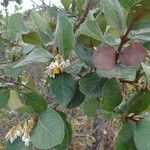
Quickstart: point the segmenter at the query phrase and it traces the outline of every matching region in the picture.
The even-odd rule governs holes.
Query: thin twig
[[[86,16],[87,18],[88,13],[91,8],[92,2],[92,0],[88,0],[87,4],[86,5],[85,10],[81,17],[79,19],[77,23],[75,23],[73,31],[74,31],[75,34],[76,31],[85,20]]]
[[[22,86],[30,90],[33,90],[31,88],[21,83],[19,83],[15,81],[9,80],[5,78],[0,77],[0,81],[1,80],[7,83],[12,83],[16,85]]]
[[[41,8],[41,6],[35,2],[33,1],[35,0],[31,0],[31,2],[40,8]]]
[[[48,5],[43,1],[45,0],[40,0],[42,4],[46,6],[47,7],[49,7],[49,5]]]

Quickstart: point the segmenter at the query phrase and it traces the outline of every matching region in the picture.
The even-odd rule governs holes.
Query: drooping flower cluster
[[[67,58],[66,62],[60,54],[57,54],[54,59],[55,60],[51,62],[51,64],[47,67],[46,68],[45,74],[50,76],[51,77],[55,78],[55,75],[58,74],[62,73],[66,68],[70,66],[70,62]]]
[[[7,134],[5,138],[6,140],[10,140],[11,143],[13,143],[19,136],[25,144],[26,146],[30,146],[29,145],[31,139],[30,134],[35,124],[35,120],[32,118],[27,120],[26,119],[23,123],[19,123],[11,128]]]

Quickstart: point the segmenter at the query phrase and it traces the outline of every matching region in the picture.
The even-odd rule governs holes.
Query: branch
[[[136,22],[147,13],[150,11],[148,10],[146,11],[144,11],[141,15],[134,18],[128,28],[125,34],[121,37],[121,41],[118,49],[118,52],[121,51],[121,50],[125,43],[126,44],[130,39],[128,37],[129,33],[132,29]]]
[[[73,31],[74,31],[75,34],[76,31],[85,20],[86,16],[87,18],[88,13],[91,8],[92,2],[92,0],[88,0],[87,4],[86,5],[85,10],[81,17],[79,18],[77,23],[75,23]]]
[[[28,89],[31,90],[33,90],[31,88],[21,83],[15,82],[17,81],[12,81],[12,80],[0,77],[0,81],[1,80],[7,83],[12,83],[16,85],[23,86],[23,87]]]

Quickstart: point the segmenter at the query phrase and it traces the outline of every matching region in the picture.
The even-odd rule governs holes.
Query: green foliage
[[[65,133],[64,132],[65,126],[64,128],[64,123],[60,115],[56,112],[50,109],[48,109],[48,110],[44,112],[40,115],[36,126],[33,132],[31,137],[31,141],[37,148],[42,149],[49,149],[61,143],[62,143],[64,136]]]
[[[115,78],[113,77],[118,78],[122,78],[126,80],[133,81],[135,80],[136,72],[138,71],[139,67],[139,65],[130,67],[126,67],[125,65],[119,64],[117,65],[116,65],[114,69],[110,71],[97,71],[97,73],[100,77]]]
[[[81,105],[84,100],[85,96],[80,90],[79,88],[79,84],[77,84],[76,90],[74,96],[73,97],[67,106],[67,108],[71,108],[69,109],[75,108]]]
[[[30,32],[26,34],[21,35],[23,36],[22,37],[23,42],[30,44],[32,44],[36,46],[41,47],[43,46],[40,38],[38,33],[36,32]]]
[[[55,102],[62,105],[66,105],[69,104],[69,103],[73,97],[75,93],[76,87],[76,83],[74,79],[72,78],[71,74],[66,73],[62,73],[62,74],[50,79],[50,86],[52,94],[54,97]]]
[[[68,10],[70,5],[71,5],[71,0],[61,0],[61,2],[65,8],[67,10]]]
[[[102,95],[101,108],[103,108],[105,110],[110,111],[114,111],[115,107],[119,105],[121,103],[122,99],[122,95],[119,84],[117,83],[116,79],[112,78],[113,79],[108,80],[104,86],[103,88]]]
[[[10,143],[10,141],[8,141],[6,145],[6,150],[32,150],[32,146],[31,145],[29,146],[25,146],[23,142],[20,138],[18,138],[12,143],[14,144]]]
[[[134,132],[134,139],[136,146],[138,150],[148,150],[150,146],[150,140],[149,142],[150,136],[149,129],[150,123],[150,119],[148,115],[146,118],[145,116],[145,120],[144,118],[140,123],[136,125]]]
[[[80,107],[88,117],[98,117],[107,121],[111,121],[115,120],[122,124],[114,146],[116,150],[149,150],[150,144],[149,127],[150,121],[149,116],[144,114],[149,112],[150,102],[150,53],[149,55],[150,47],[150,25],[150,0],[95,0],[91,2],[88,0],[61,0],[63,7],[58,8],[54,6],[46,6],[37,9],[36,7],[32,10],[22,13],[15,13],[11,15],[7,14],[7,8],[10,0],[3,0],[2,4],[5,8],[6,16],[0,15],[0,109],[10,109],[22,114],[24,118],[29,117],[34,123],[34,127],[30,133],[31,139],[29,147],[24,145],[23,139],[17,138],[12,144],[9,139],[6,145],[6,149],[11,150],[30,150],[32,146],[41,149],[55,149],[62,150],[67,149],[71,143],[73,133],[71,127],[67,114],[58,110],[71,109]],[[46,86],[41,89],[36,88],[36,80],[30,79],[28,75],[28,66],[37,63],[42,67],[43,72],[40,72],[43,76],[38,85]],[[52,99],[49,103],[49,93],[51,94]],[[21,0],[14,0],[14,2],[21,3]],[[57,107],[61,105],[66,108]]]
[[[128,103],[127,112],[125,113],[133,113],[137,114],[142,112],[143,111],[147,109],[147,108],[150,104],[150,92],[148,91],[141,91],[132,98],[131,99]]]
[[[72,128],[70,123],[66,121],[66,118],[67,116],[64,117],[64,115],[67,115],[62,113],[59,112],[59,113],[63,119],[64,120],[65,132],[64,138],[61,144],[56,146],[56,149],[61,150],[67,149],[71,143],[72,137],[73,132],[72,134]]]
[[[24,99],[27,105],[31,106],[35,112],[42,112],[46,110],[47,108],[47,103],[43,97],[37,93],[33,91],[26,93],[22,93]]]
[[[130,122],[124,121],[117,137],[115,146],[115,150],[128,150],[126,149],[131,150],[137,150],[137,149],[134,142],[134,124],[133,124]]]
[[[122,9],[121,10],[121,6],[119,2],[117,1],[119,0],[101,0],[101,2],[104,14],[106,19],[110,26],[111,26],[122,34],[124,33],[125,27],[125,20]]]
[[[90,13],[87,17],[86,21],[82,24],[78,32],[77,33],[78,36],[82,34],[90,37],[95,39],[99,41],[103,41],[103,42],[107,43],[109,42],[105,39],[103,34],[99,26],[94,17],[92,13]]]
[[[81,78],[80,83],[80,89],[82,93],[90,97],[100,97],[102,95],[102,91],[103,87],[107,80],[108,79],[102,78],[101,78],[95,73],[89,73],[87,74]]]
[[[75,46],[75,51],[80,60],[82,61],[88,66],[92,67],[93,66],[92,57],[93,53],[92,55],[92,50],[84,46],[83,44],[77,43]]]
[[[27,29],[24,23],[22,16],[23,15],[19,13],[15,13],[17,14],[14,14],[9,17],[8,24],[8,30],[9,28],[12,32],[17,33],[26,33],[27,31]]]
[[[145,27],[149,27],[150,23],[149,21],[150,17],[150,8],[148,6],[150,5],[150,1],[144,0],[140,0],[142,1],[139,1],[132,6],[131,9],[131,10],[128,16],[127,23],[128,27],[132,22],[133,20],[134,22],[132,29],[140,29]]]
[[[123,1],[125,0],[119,0],[119,1],[124,8],[129,9],[130,9],[130,7],[134,4],[140,0],[129,0]]]
[[[17,63],[14,67],[14,68],[26,65],[31,63],[46,62],[50,61],[51,60],[53,56],[46,50],[42,48],[36,48],[30,53],[29,54],[25,59],[24,59]]]
[[[14,90],[10,90],[10,94],[8,103],[8,107],[13,110],[15,110],[21,107],[23,107],[23,103],[21,101],[18,93],[16,93],[18,92]]]
[[[57,25],[55,35],[55,43],[57,48],[58,46],[59,51],[61,54],[65,59],[68,58],[71,52],[74,48],[75,43],[75,39],[72,26],[68,19],[63,15],[61,14],[59,14],[57,18]]]
[[[87,97],[86,97],[84,101],[83,106],[84,114],[88,116],[89,117],[94,117],[94,116],[96,113],[96,111],[99,107],[100,101],[92,97],[93,98]]]
[[[8,102],[9,98],[9,91],[4,89],[0,89],[0,108],[2,108],[6,106]]]

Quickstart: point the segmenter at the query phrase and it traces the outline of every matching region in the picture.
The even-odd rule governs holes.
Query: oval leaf
[[[47,108],[47,103],[45,99],[40,95],[37,93],[33,91],[32,91],[28,93],[23,93],[23,96],[26,101],[26,104],[30,106],[34,109],[35,112],[41,112],[46,110]]]
[[[150,118],[148,117],[145,118],[145,119],[140,122],[140,123],[136,125],[136,127],[134,131],[134,139],[136,146],[138,150],[149,150],[150,146],[150,134],[149,130],[150,124]]]
[[[59,14],[57,18],[57,23],[55,35],[55,43],[56,45],[54,46],[58,47],[59,50],[61,54],[64,58],[64,59],[68,58],[71,52],[74,48],[75,43],[75,39],[72,26],[68,19],[63,15],[61,14]]]
[[[115,145],[115,150],[137,150],[134,142],[134,127],[132,123],[130,122],[124,121],[120,131],[119,132],[119,133],[116,140]]]
[[[82,93],[90,97],[100,97],[102,94],[102,89],[107,80],[107,79],[99,77],[96,73],[89,73],[87,74],[81,78],[79,85],[80,83],[80,89]]]
[[[108,111],[114,111],[115,107],[119,105],[121,103],[122,99],[122,95],[119,84],[117,83],[116,79],[113,78],[113,79],[108,80],[103,88],[102,95],[101,108]]]
[[[147,55],[146,49],[139,43],[135,43],[131,45],[122,50],[119,54],[119,57],[118,58],[121,62],[122,63],[126,65],[127,66],[133,66],[139,64],[143,61],[144,61]]]
[[[150,104],[150,91],[142,91],[140,92],[131,99],[128,103],[127,113],[129,114],[130,113],[135,113],[137,114],[147,109]]]
[[[97,70],[104,71],[111,71],[115,66],[116,57],[116,53],[114,49],[110,47],[106,47],[108,48],[102,48],[97,51],[93,54],[93,62],[95,66],[97,69]]]
[[[63,141],[64,135],[64,123],[60,115],[56,112],[50,109],[48,109],[48,110],[44,112],[39,116],[38,121],[32,135],[31,136],[31,141],[37,148],[42,149],[49,149],[59,144]]]
[[[84,46],[83,44],[77,43],[75,46],[75,52],[81,61],[82,61],[88,66],[92,67],[93,66],[92,57],[92,50],[91,49]]]
[[[63,73],[58,75],[54,78],[51,78],[50,81],[51,92],[54,97],[55,102],[62,105],[66,105],[70,102],[73,97],[75,93],[76,88],[75,84],[76,86],[76,82],[73,79],[71,75],[67,73]]]
[[[8,103],[8,107],[14,110],[15,110],[24,106],[19,97],[19,94],[14,90],[10,90],[10,94]]]
[[[89,117],[93,117],[95,115],[97,107],[98,109],[100,102],[101,101],[99,101],[96,99],[92,97],[93,98],[87,97],[86,97],[84,101],[83,106],[84,114],[88,116]]]
[[[121,33],[123,33],[125,29],[125,20],[122,9],[121,10],[121,6],[118,0],[101,0],[101,2],[104,14],[107,21],[110,25],[111,26],[115,29]]]
[[[71,108],[69,109],[75,108],[81,105],[84,100],[85,96],[81,91],[80,92],[79,86],[78,84],[76,88],[75,94],[67,106],[67,108]]]

